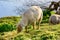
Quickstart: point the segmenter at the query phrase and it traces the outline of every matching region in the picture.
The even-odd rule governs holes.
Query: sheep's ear
[[[18,25],[17,28],[17,33],[21,32],[22,30],[22,29],[21,25]]]

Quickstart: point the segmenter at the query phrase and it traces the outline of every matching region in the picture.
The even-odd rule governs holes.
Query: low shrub
[[[6,23],[2,23],[1,25],[0,23],[0,32],[6,32],[11,31],[16,29],[16,26],[15,25]]]
[[[42,23],[48,23],[49,19],[49,18],[52,14],[56,14],[55,13],[54,11],[51,11],[47,9],[43,11],[43,19]]]

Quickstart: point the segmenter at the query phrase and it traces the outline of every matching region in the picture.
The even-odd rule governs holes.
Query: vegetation
[[[60,24],[54,25],[49,25],[48,20],[50,16],[50,14],[46,14],[49,12],[46,10],[44,12],[44,17],[42,22],[40,26],[40,29],[36,30],[33,30],[32,25],[29,25],[28,28],[28,33],[25,32],[25,29],[21,30],[23,31],[17,34],[17,30],[16,32],[17,28],[16,30],[16,25],[18,22],[19,20],[20,22],[21,17],[11,16],[13,17],[6,17],[0,18],[0,40],[60,40]],[[55,12],[52,12],[54,11],[50,12],[52,14]],[[46,11],[47,11],[47,12],[46,13]],[[48,15],[48,16],[47,17],[47,15]]]
[[[43,19],[42,23],[48,23],[49,22],[49,18],[52,14],[56,14],[55,13],[54,11],[51,11],[47,9],[43,11]]]
[[[1,24],[0,25],[0,32],[6,32],[11,31],[17,28],[16,27],[16,26],[11,24],[3,23]]]
[[[10,32],[8,32],[0,33],[1,36],[0,39],[7,40],[59,40],[60,38],[60,24],[56,25],[49,25],[48,23],[44,23],[43,25],[42,23],[39,30],[33,30],[31,27],[33,26],[29,26],[28,29],[28,33],[25,32],[25,29],[23,29],[23,31],[18,34],[16,33],[16,29],[14,32],[14,30]]]

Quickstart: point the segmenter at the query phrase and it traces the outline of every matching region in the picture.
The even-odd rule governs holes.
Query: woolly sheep
[[[55,24],[53,25],[58,24],[60,23],[60,15],[56,14],[52,15],[51,15],[49,19],[49,24]]]
[[[20,23],[18,23],[17,29],[18,33],[22,31],[20,30],[24,29],[22,28],[25,27],[27,33],[27,26],[30,24],[34,25],[33,26],[33,28],[34,30],[37,22],[39,23],[39,26],[43,18],[43,14],[42,9],[38,6],[33,6],[29,8],[23,13],[22,17],[22,21],[21,19]],[[39,27],[38,25],[37,30]]]

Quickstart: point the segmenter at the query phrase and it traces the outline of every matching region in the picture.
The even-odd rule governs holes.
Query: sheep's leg
[[[27,31],[28,27],[26,25],[25,28],[25,32],[28,32],[28,29]]]
[[[34,30],[36,26],[36,22],[33,22],[33,28]]]
[[[39,29],[41,21],[42,21],[42,19],[41,17],[38,21],[38,25],[37,29]]]
[[[40,23],[39,21],[38,24],[37,29],[39,29]]]

